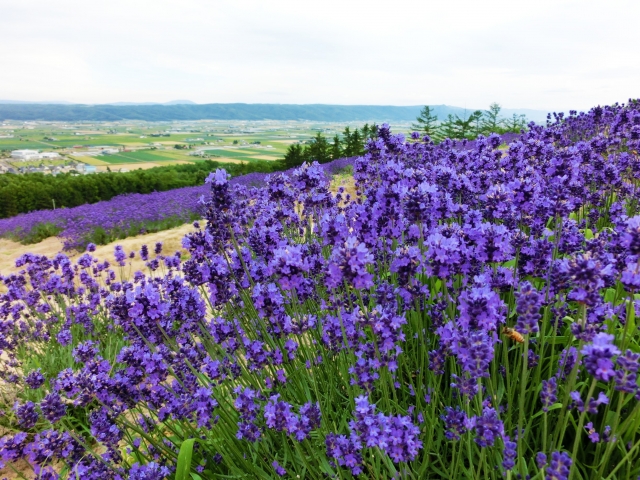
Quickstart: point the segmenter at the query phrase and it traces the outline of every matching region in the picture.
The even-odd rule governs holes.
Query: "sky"
[[[579,110],[640,97],[640,29],[634,26],[640,12],[640,1],[542,0],[531,1],[451,0],[336,1],[278,0],[112,0],[100,2],[81,0],[0,0],[0,100],[67,101],[76,103],[157,102],[186,99],[199,103],[264,103],[388,105],[444,104],[470,108],[486,108],[494,101],[506,108],[527,108],[554,111]]]

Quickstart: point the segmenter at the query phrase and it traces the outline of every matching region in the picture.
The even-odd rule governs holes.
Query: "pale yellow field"
[[[278,160],[281,158],[276,156],[270,155],[254,155],[252,158],[263,160]]]
[[[146,162],[144,163],[133,163],[111,164],[108,165],[111,171],[114,172],[118,171],[121,169],[127,169],[130,171],[138,169],[148,169],[160,166],[159,164],[150,162]],[[106,171],[107,166],[99,166],[97,171]]]
[[[216,157],[212,159],[212,160],[220,162],[229,163],[247,163],[247,161],[230,158],[224,157]]]
[[[166,160],[168,161],[156,162],[133,163],[111,164],[101,165],[96,168],[100,172],[106,172],[107,165],[113,173],[120,170],[121,169],[126,169],[130,171],[138,169],[148,169],[158,167],[171,165],[186,164],[193,163],[188,161],[176,160]]]
[[[113,255],[115,246],[120,244],[128,254],[131,250],[136,252],[136,258],[128,261],[127,266],[123,268],[121,273],[119,268],[115,268],[117,274],[127,278],[131,276],[136,270],[147,271],[144,262],[140,260],[138,252],[143,244],[147,244],[152,253],[156,242],[163,242],[163,254],[172,255],[177,251],[186,252],[182,247],[182,238],[189,232],[194,230],[192,224],[187,224],[165,231],[132,237],[105,245],[97,247],[96,251],[93,255],[101,260],[108,260],[112,265],[116,266]],[[62,250],[63,242],[54,236],[36,244],[25,245],[5,239],[0,239],[0,274],[5,275],[18,270],[15,266],[15,260],[25,253],[32,253],[52,257]],[[65,253],[72,259],[78,257],[82,254],[74,251]]]
[[[73,160],[91,165],[96,166],[104,166],[111,165],[109,163],[91,156],[76,156],[70,155],[69,158],[73,159]]]

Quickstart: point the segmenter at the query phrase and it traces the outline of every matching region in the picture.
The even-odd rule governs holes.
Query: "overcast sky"
[[[554,110],[580,109],[640,97],[640,1],[606,0],[495,1],[481,0],[396,0],[382,1],[320,0],[110,0],[106,1],[66,0],[0,0],[0,99],[42,101],[63,100],[82,103],[101,103],[122,101],[153,102],[187,99],[200,103],[311,103],[401,105],[443,104],[482,109],[497,100],[503,107]]]

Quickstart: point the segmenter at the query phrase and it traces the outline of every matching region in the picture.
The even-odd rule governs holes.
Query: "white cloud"
[[[217,0],[111,0],[107,3],[72,0],[0,0],[0,54],[3,70],[0,80],[0,98],[30,100],[64,100],[92,103],[119,101],[165,101],[182,97],[198,102],[394,104],[398,105],[447,104],[479,108],[495,100],[510,108],[577,109],[639,97],[640,73],[636,49],[640,42],[640,30],[626,25],[640,12],[640,4],[634,1],[542,0],[535,2],[499,1],[397,1]]]

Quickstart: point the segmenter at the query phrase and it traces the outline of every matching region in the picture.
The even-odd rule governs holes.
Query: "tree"
[[[474,139],[474,127],[477,123],[478,119],[482,116],[482,112],[478,110],[474,111],[467,118],[465,109],[465,114],[461,117],[455,114],[455,119],[454,124],[456,128],[456,138],[461,139]]]
[[[364,138],[365,145],[369,139],[376,139],[377,137],[378,126],[375,124],[369,125],[368,123],[363,126],[362,131],[362,135]]]
[[[319,132],[318,132],[306,150],[308,150],[308,156],[311,161],[315,160],[321,163],[328,163],[331,159],[331,148],[326,138]]]
[[[455,139],[457,134],[456,119],[452,114],[448,114],[447,119],[441,124],[441,128],[440,133],[444,138],[448,138]]]
[[[520,133],[520,131],[525,129],[527,125],[527,120],[524,114],[519,115],[514,113],[511,118],[505,120],[505,128],[507,132],[516,133]]]
[[[493,102],[489,107],[489,110],[482,113],[481,131],[484,135],[488,135],[492,133],[502,133],[504,129],[504,120],[500,116],[501,106],[497,103]]]
[[[333,143],[331,147],[331,158],[335,160],[335,159],[342,158],[343,153],[340,139],[338,135],[333,136]]]
[[[286,169],[294,168],[300,165],[304,162],[303,147],[299,144],[291,144],[288,148],[285,154],[283,162]]]
[[[416,119],[417,123],[412,124],[411,127],[413,130],[422,133],[431,137],[437,137],[441,126],[438,125],[438,117],[434,113],[432,108],[428,105],[423,107],[419,115]]]
[[[468,117],[466,113],[461,117],[457,115],[449,114],[446,120],[442,123],[440,132],[442,137],[460,140],[461,139],[472,139],[476,138],[480,123],[479,120],[483,113],[480,110],[472,112]]]
[[[350,157],[359,156],[364,154],[364,143],[365,139],[357,128],[351,133],[349,127],[346,127],[343,134],[344,150],[344,157]]]

